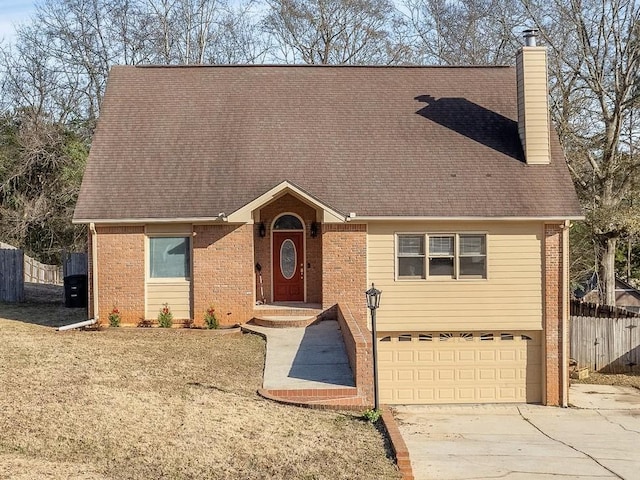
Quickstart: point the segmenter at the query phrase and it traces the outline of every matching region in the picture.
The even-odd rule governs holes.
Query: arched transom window
[[[303,225],[300,219],[293,215],[288,214],[284,214],[277,219],[274,224],[273,229],[276,230],[303,230]]]

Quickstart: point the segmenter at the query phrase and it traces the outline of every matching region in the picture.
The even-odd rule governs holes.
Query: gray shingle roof
[[[515,68],[504,67],[340,67],[288,66],[200,66],[196,67],[114,67],[111,72],[74,217],[76,221],[151,218],[211,218],[222,212],[233,212],[286,179],[341,213],[356,212],[358,216],[509,217],[570,217],[582,214],[556,135],[552,135],[552,164],[526,166],[517,133]]]

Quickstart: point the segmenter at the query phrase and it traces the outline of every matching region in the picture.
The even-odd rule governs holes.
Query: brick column
[[[547,405],[557,406],[562,404],[562,374],[566,361],[563,357],[562,342],[563,290],[563,270],[564,266],[563,255],[563,224],[544,224],[544,245],[543,292],[544,300],[543,304],[544,328],[544,363],[545,393],[544,402]]]

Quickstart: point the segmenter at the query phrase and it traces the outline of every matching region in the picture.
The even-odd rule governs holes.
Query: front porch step
[[[301,389],[297,390],[283,389],[259,389],[258,394],[264,398],[280,403],[316,409],[347,410],[361,410],[369,406],[365,398],[358,395],[358,390],[354,387],[348,388],[326,389]]]
[[[293,328],[306,327],[316,322],[319,318],[318,313],[313,315],[262,315],[254,316],[252,323],[259,326],[273,328]]]
[[[300,327],[306,327],[317,321],[326,320],[336,320],[335,313],[335,309],[330,309],[324,310],[320,304],[298,303],[277,303],[279,304],[256,305],[253,311],[253,320],[250,322],[256,325],[275,328]]]

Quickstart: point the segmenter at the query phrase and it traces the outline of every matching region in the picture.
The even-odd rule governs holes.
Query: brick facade
[[[358,393],[369,404],[373,404],[373,379],[372,346],[367,320],[367,312],[364,293],[367,288],[367,248],[367,227],[363,224],[348,224],[323,224],[322,232],[323,255],[322,259],[323,267],[322,289],[323,293],[322,304],[323,309],[335,308],[337,318],[340,324],[342,333]]]
[[[563,309],[563,270],[565,268],[564,255],[569,252],[563,252],[563,233],[561,224],[544,224],[544,244],[543,295],[544,339],[543,343],[544,357],[545,404],[557,406],[562,404],[562,371],[568,367],[567,359],[563,358],[562,331]]]
[[[98,303],[99,315],[102,323],[108,325],[108,314],[115,305],[120,309],[122,325],[136,325],[145,315],[145,293],[144,226],[120,226],[118,227],[96,227],[97,237],[91,240],[97,242]]]
[[[246,322],[252,318],[255,299],[254,294],[254,277],[253,225],[226,225],[212,225],[194,226],[192,287],[193,291],[193,312],[195,325],[202,325],[206,309],[212,304],[216,310],[218,321],[223,325],[228,325]]]
[[[363,325],[362,318],[364,316],[364,326],[366,327],[365,297],[364,293],[367,289],[366,259],[367,229],[366,224],[347,224],[322,224],[322,242],[323,246],[322,265],[323,276],[322,281],[322,304],[325,309],[344,302],[353,305],[361,305],[363,309],[357,309],[354,315],[359,324]]]
[[[261,264],[265,298],[267,303],[272,303],[272,259],[271,228],[274,220],[284,213],[294,213],[303,219],[305,231],[305,249],[306,303],[322,303],[322,240],[319,231],[317,237],[313,238],[311,234],[311,224],[317,221],[316,210],[312,207],[290,194],[286,194],[260,209],[259,220],[254,226],[255,250],[255,262]],[[259,223],[264,222],[266,229],[266,235],[263,239],[259,235]],[[260,287],[256,284],[256,298],[260,299]]]

